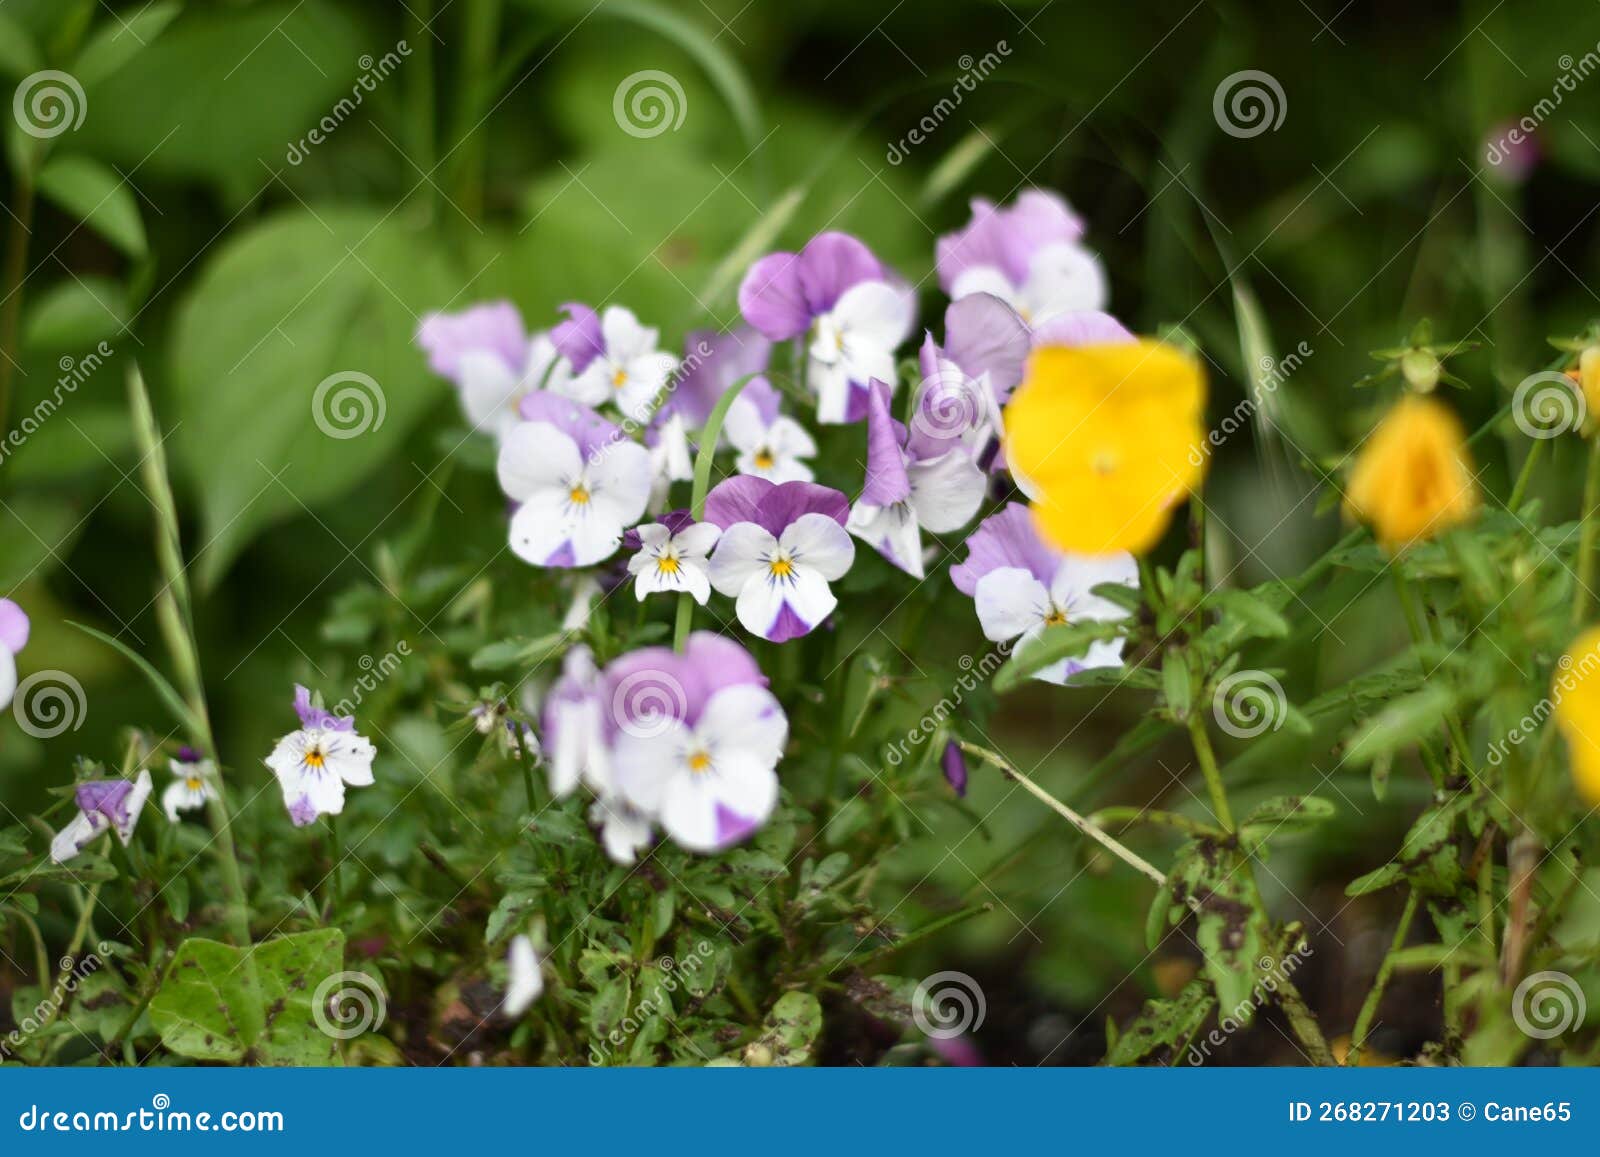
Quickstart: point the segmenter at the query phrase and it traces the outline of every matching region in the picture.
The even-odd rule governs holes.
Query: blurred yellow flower
[[[1167,526],[1173,507],[1195,488],[1203,474],[1208,451],[1203,424],[1205,385],[1200,365],[1192,356],[1164,342],[1144,341],[1072,348],[1044,346],[1030,355],[1024,380],[1005,409],[1005,461],[1030,499],[1041,536],[1063,550],[1093,555],[1124,551],[1142,553],[1154,546]]]
[[[1585,431],[1592,430],[1600,419],[1600,347],[1590,347],[1583,350],[1580,355],[1578,369],[1574,376],[1583,398],[1586,414]]]
[[[1552,682],[1551,699],[1554,704],[1554,718],[1568,746],[1570,768],[1578,791],[1592,804],[1600,804],[1600,627],[1594,627],[1575,639],[1561,660]]]
[[[1394,552],[1469,519],[1477,509],[1478,497],[1461,423],[1445,405],[1433,398],[1409,395],[1388,412],[1362,449],[1350,477],[1346,505],[1356,515],[1371,525],[1380,545]]]

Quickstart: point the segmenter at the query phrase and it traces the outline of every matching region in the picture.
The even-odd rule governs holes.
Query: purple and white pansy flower
[[[1099,260],[1081,244],[1085,226],[1058,195],[1032,188],[1022,193],[1007,209],[980,198],[972,201],[972,218],[965,228],[937,239],[937,267],[941,285],[954,300],[979,292],[996,295],[1014,308],[1029,325],[1037,325],[1063,312],[1103,309],[1108,295],[1106,276]]]
[[[979,511],[987,486],[985,476],[961,442],[935,445],[933,457],[920,458],[908,446],[907,430],[890,415],[888,388],[874,382],[868,416],[868,449],[866,479],[861,496],[850,512],[846,529],[873,547],[893,565],[918,579],[924,576],[921,530],[945,534],[961,528]]]
[[[608,728],[612,734],[611,756],[617,794],[640,815],[653,818],[671,839],[688,850],[705,853],[720,851],[746,838],[766,822],[779,797],[776,767],[787,742],[789,722],[753,658],[738,644],[710,631],[691,634],[682,653],[660,647],[645,648],[620,657],[606,670]]]
[[[770,358],[772,343],[768,338],[749,326],[740,326],[723,333],[712,330],[691,331],[685,339],[685,353],[671,401],[672,408],[681,414],[691,430],[703,427],[722,395],[741,380],[766,371]],[[777,404],[777,392],[763,378],[749,381],[739,399],[769,398],[774,410]]]
[[[910,446],[915,454],[924,458],[964,445],[978,462],[989,461],[1002,433],[1002,408],[1022,379],[1030,345],[1029,330],[1012,308],[991,294],[977,293],[953,302],[945,312],[945,345],[936,344],[929,333],[919,353],[920,381],[909,418]]]
[[[161,805],[170,822],[176,823],[180,813],[203,810],[210,800],[217,798],[215,763],[193,748],[183,747],[168,765],[174,778],[161,795]]]
[[[628,570],[635,578],[635,591],[640,602],[652,593],[688,593],[701,605],[705,605],[710,595],[708,556],[720,536],[720,529],[710,522],[695,522],[687,511],[672,511],[661,517],[661,521],[637,527],[639,549],[628,559]]]
[[[372,765],[376,750],[371,742],[355,732],[354,717],[334,715],[313,701],[309,689],[296,684],[294,706],[302,727],[282,737],[264,762],[276,774],[290,818],[296,827],[309,825],[321,814],[339,815],[344,808],[346,786],[368,786],[374,782]]]
[[[1034,530],[1030,511],[1014,502],[982,522],[968,541],[968,560],[952,568],[951,577],[958,589],[973,597],[985,635],[992,641],[1025,644],[1052,626],[1083,621],[1116,622],[1128,614],[1121,606],[1093,593],[1097,585],[1118,584],[1138,589],[1137,562],[1126,552],[1103,556],[1083,556],[1060,552],[1042,542]],[[1124,639],[1120,637],[1091,642],[1084,654],[1059,661],[1033,677],[1059,685],[1078,672],[1092,668],[1121,666]]]
[[[15,693],[17,685],[16,656],[26,645],[30,634],[31,626],[29,617],[16,602],[8,598],[0,598],[0,709],[10,703]]]
[[[837,490],[807,482],[773,483],[757,477],[739,476],[722,481],[706,498],[705,518],[723,530],[710,560],[710,580],[717,592],[735,598],[737,618],[746,629],[772,642],[783,642],[804,635],[821,623],[838,605],[828,584],[842,577],[853,563],[855,547],[845,526],[849,516],[849,500]]]
[[[565,392],[572,371],[547,334],[526,335],[521,317],[510,302],[494,302],[453,313],[434,313],[423,318],[415,340],[428,353],[430,366],[457,386],[463,411],[475,429],[502,440],[518,421],[517,405],[525,394],[541,388]]]
[[[598,317],[599,336],[598,350],[573,377],[565,393],[591,407],[613,402],[625,416],[642,421],[680,363],[675,355],[658,349],[659,333],[657,329],[644,326],[630,310],[619,306],[609,306]],[[592,324],[586,323],[573,333],[570,344],[591,347],[595,344]]]
[[[774,483],[813,480],[814,475],[805,460],[815,456],[818,448],[811,435],[798,421],[779,412],[779,397],[762,377],[751,381],[729,408],[723,426],[723,434],[737,454],[736,467],[739,473],[763,478]],[[765,390],[752,393],[765,385]]]
[[[80,813],[54,836],[50,850],[51,860],[58,864],[65,863],[78,855],[91,843],[108,830],[113,831],[125,847],[130,843],[141,812],[152,790],[152,780],[148,770],[141,770],[135,780],[119,779],[88,781],[76,784],[74,798]]]
[[[810,336],[807,354],[807,384],[817,397],[817,420],[829,425],[860,420],[864,415],[869,381],[895,382],[895,351],[911,333],[915,309],[914,295],[860,240],[840,232],[827,232],[814,237],[799,253],[777,252],[761,258],[747,271],[739,290],[739,305],[746,321],[774,342]]]
[[[510,520],[510,546],[525,562],[548,567],[582,567],[603,561],[616,551],[624,531],[644,514],[651,496],[654,473],[649,450],[625,438],[619,428],[580,403],[543,392],[525,397],[520,408],[523,419],[502,443],[497,472],[503,491],[520,505]]]

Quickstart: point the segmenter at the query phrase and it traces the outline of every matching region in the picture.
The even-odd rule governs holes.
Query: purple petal
[[[519,412],[524,420],[550,423],[573,439],[584,458],[591,459],[607,445],[624,437],[622,430],[585,405],[547,391],[535,391],[524,396],[519,405]]]
[[[317,809],[308,795],[302,795],[288,807],[288,813],[294,826],[299,827],[307,826],[316,820],[318,816]]]
[[[849,511],[849,500],[839,491],[813,483],[794,481],[779,485],[755,476],[736,476],[725,480],[712,490],[705,502],[705,520],[725,530],[739,522],[755,522],[777,538],[793,522],[806,513],[823,513],[845,526]]]
[[[194,748],[186,745],[179,748],[176,757],[177,762],[185,764],[194,764],[202,761],[204,757],[202,753]]]
[[[746,325],[724,333],[708,330],[693,331],[686,337],[684,353],[672,398],[673,404],[691,428],[703,426],[722,394],[737,381],[766,369],[770,359],[771,343],[766,336]],[[777,393],[765,379],[756,379],[746,385],[739,396],[764,406],[770,401],[773,418],[777,414]],[[769,423],[771,419],[763,408],[763,416]]]
[[[1106,344],[1125,344],[1138,340],[1114,316],[1101,311],[1078,311],[1057,315],[1042,323],[1033,331],[1032,346],[1058,346],[1077,347]]]
[[[840,232],[826,232],[816,236],[804,247],[799,260],[799,281],[809,313],[812,318],[831,310],[845,291],[861,282],[886,279],[887,271],[866,245],[853,236]]]
[[[1057,195],[1039,190],[1029,190],[1020,195],[1009,209],[1000,209],[981,197],[971,202],[972,218],[965,228],[939,238],[936,248],[940,284],[948,294],[960,275],[973,267],[988,266],[999,268],[1015,286],[1025,283],[1033,254],[1046,245],[1081,240],[1084,224]]]
[[[303,685],[295,684],[294,706],[304,729],[314,729],[340,731],[354,731],[354,716],[337,716],[313,704],[309,689]]]
[[[803,636],[811,631],[815,625],[808,623],[797,614],[788,602],[781,602],[779,613],[765,635],[769,642],[782,643]]]
[[[885,507],[905,500],[910,494],[909,477],[906,470],[906,455],[902,445],[903,431],[893,419],[889,407],[889,389],[884,383],[873,381],[869,392],[867,423],[867,461],[862,500],[874,506]]]
[[[86,813],[98,814],[115,824],[120,825],[126,821],[126,802],[135,785],[131,781],[119,779],[83,782],[77,785],[75,791],[75,801],[80,810]]]
[[[593,309],[580,303],[567,303],[561,307],[567,318],[550,329],[550,339],[558,353],[567,359],[576,375],[582,373],[594,358],[605,351],[600,319]]]
[[[700,694],[707,700],[718,691],[731,686],[746,684],[763,687],[769,684],[756,661],[743,646],[732,639],[711,631],[698,631],[690,635],[685,647],[684,655],[701,685]]]
[[[437,373],[454,380],[457,376],[461,357],[467,352],[484,351],[498,355],[514,373],[521,374],[526,360],[528,340],[520,315],[514,305],[505,300],[476,306],[454,313],[431,313],[423,318],[416,334],[416,342],[428,355],[430,367]]]
[[[987,373],[996,400],[1003,404],[1023,377],[1025,361],[1030,350],[1029,328],[1008,304],[989,294],[978,293],[967,296],[951,304],[945,313],[945,352],[970,379]]]
[[[8,599],[0,599],[0,645],[14,654],[21,651],[27,643],[30,632],[30,618],[15,601]]]
[[[1060,555],[1041,541],[1034,530],[1032,517],[1027,507],[1019,503],[1009,503],[1005,508],[984,520],[966,542],[969,552],[966,561],[951,567],[950,575],[957,588],[969,596],[973,596],[979,580],[991,571],[1005,567],[1023,567],[1048,586],[1055,575]]]
[[[711,490],[704,501],[704,519],[725,530],[740,522],[759,522],[761,502],[777,485],[767,480],[751,475],[741,475],[726,479]]]
[[[738,293],[740,311],[746,322],[772,341],[789,340],[805,333],[812,320],[801,281],[799,254],[779,252],[763,257],[753,264],[742,281]]]
[[[715,812],[717,828],[716,842],[719,849],[728,847],[745,839],[760,827],[760,821],[740,815],[727,808],[723,803],[717,802]]]
[[[964,754],[958,742],[950,739],[947,743],[941,758],[942,770],[947,781],[958,797],[964,798],[967,794],[968,768]]]

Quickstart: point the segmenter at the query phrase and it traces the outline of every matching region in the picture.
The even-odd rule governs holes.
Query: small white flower
[[[1127,612],[1118,605],[1091,593],[1095,586],[1116,583],[1137,589],[1137,564],[1131,554],[1122,553],[1098,558],[1068,554],[1062,558],[1048,587],[1025,567],[1002,567],[989,572],[977,582],[975,593],[976,608],[986,637],[995,642],[1015,640],[1018,649],[1054,625],[1085,621],[1113,622],[1126,617]],[[1061,660],[1033,676],[1047,682],[1061,684],[1080,670],[1122,665],[1123,637],[1092,642],[1083,656]]]
[[[798,421],[785,415],[778,415],[769,423],[765,421],[757,405],[741,396],[734,401],[726,416],[723,433],[737,452],[737,469],[740,474],[759,476],[775,483],[813,480],[815,474],[803,460],[815,456],[817,447],[812,437]]]
[[[140,815],[153,787],[149,770],[142,770],[134,781],[120,780],[91,781],[78,784],[74,794],[80,813],[52,839],[50,854],[52,861],[59,864],[69,861],[107,830],[114,830],[124,847],[130,843]]]
[[[211,759],[173,759],[168,762],[174,780],[163,792],[161,804],[170,822],[177,823],[179,813],[203,810],[211,799],[218,798],[215,785],[216,765]]]
[[[811,512],[801,515],[778,536],[753,522],[737,522],[722,533],[710,563],[710,580],[718,592],[736,599],[736,614],[744,628],[773,642],[783,642],[809,632],[831,614],[839,602],[828,585],[847,573],[854,559],[854,547],[847,532],[827,514]]]
[[[355,732],[353,717],[336,716],[312,704],[308,689],[297,685],[295,705],[303,727],[282,737],[264,762],[274,772],[280,784],[286,808],[295,826],[306,826],[323,814],[339,815],[344,808],[346,786],[366,786],[374,783],[372,765],[376,750],[371,742]]]
[[[788,737],[787,719],[777,699],[763,687],[740,683],[714,693],[693,725],[665,717],[648,728],[622,728],[612,749],[617,790],[639,813],[655,816],[672,840],[691,851],[714,852],[741,840],[765,823],[777,800],[778,780],[775,769]]]
[[[527,1011],[543,992],[543,983],[541,963],[528,935],[518,934],[511,939],[508,958],[509,981],[502,1008],[508,1017],[517,1018]]]
[[[657,349],[659,335],[656,329],[641,325],[633,313],[624,307],[611,306],[601,313],[601,332],[604,349],[562,391],[587,405],[598,406],[611,401],[628,417],[641,421],[679,363],[676,357]]]
[[[808,385],[817,395],[817,418],[821,423],[834,424],[851,421],[851,394],[865,390],[873,380],[893,384],[897,379],[894,353],[910,334],[914,318],[914,299],[908,291],[883,281],[863,281],[844,291],[831,310],[816,317],[809,353]]]
[[[720,536],[720,529],[711,523],[693,523],[674,534],[666,524],[654,523],[637,528],[642,548],[628,560],[628,572],[635,576],[636,597],[642,602],[651,593],[688,593],[701,605],[705,605],[710,595],[709,565],[707,557]]]
[[[618,547],[623,531],[644,513],[651,493],[652,471],[648,450],[634,442],[616,440],[586,456],[572,437],[547,421],[522,422],[505,438],[497,469],[502,489],[521,505],[511,519],[510,544],[516,555],[535,565],[566,567],[592,565],[609,557]]]

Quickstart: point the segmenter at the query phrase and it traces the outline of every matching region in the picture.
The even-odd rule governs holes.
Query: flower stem
[[[1166,875],[1099,827],[1053,796],[995,752],[967,741],[960,741],[961,748],[968,753],[989,763],[1059,814],[1082,834],[1090,838],[1159,885],[1166,884]]]
[[[1393,970],[1394,957],[1404,945],[1419,905],[1419,893],[1413,888],[1409,893],[1389,948],[1381,962],[1373,983],[1360,1009],[1345,1062],[1348,1067],[1357,1065],[1388,981]]]
[[[1529,484],[1535,467],[1545,445],[1545,439],[1535,439],[1532,444],[1520,470],[1506,505],[1508,510],[1515,512],[1521,501]]]
[[[1217,761],[1207,730],[1200,715],[1191,713],[1188,721],[1193,746],[1205,780],[1213,812],[1218,822],[1227,833],[1232,834],[1236,829]]]

